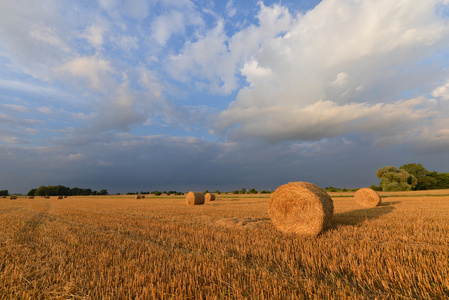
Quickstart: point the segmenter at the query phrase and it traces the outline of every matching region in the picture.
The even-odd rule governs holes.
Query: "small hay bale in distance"
[[[145,199],[145,195],[141,195],[141,199]]]
[[[205,201],[215,201],[215,194],[210,193],[206,193],[205,196]]]
[[[56,199],[63,199],[63,196],[61,195],[56,197],[58,198]]]
[[[136,199],[141,199],[141,196],[140,195],[136,195],[135,198]]]
[[[186,197],[186,201],[187,205],[191,206],[196,205],[203,205],[205,202],[205,197],[204,193],[200,192],[195,192],[191,191],[187,193]]]
[[[16,200],[17,198],[17,196],[15,195],[11,195],[9,199],[12,200]]]
[[[357,190],[355,194],[354,193],[354,198],[356,202],[359,206],[370,208],[378,206],[381,204],[381,198],[380,196],[377,192],[370,188],[362,188],[358,190]]]
[[[34,196],[29,196],[28,198],[30,199],[34,199]]]
[[[270,197],[268,209],[270,217],[273,223],[278,230],[285,233],[292,233],[303,236],[316,236],[324,230],[330,227],[333,214],[333,199],[327,194],[325,190],[312,183],[304,182],[291,182],[277,188]]]

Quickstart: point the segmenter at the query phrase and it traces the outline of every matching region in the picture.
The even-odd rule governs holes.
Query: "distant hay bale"
[[[141,198],[144,199],[145,197],[145,195],[141,195]]]
[[[187,205],[191,206],[196,205],[203,205],[205,202],[205,197],[204,193],[200,192],[195,192],[191,191],[187,193],[186,197],[186,201]]]
[[[57,196],[57,199],[63,199],[63,196]]]
[[[2,196],[2,198],[6,198],[6,196]]]
[[[141,196],[140,195],[136,195],[135,198],[136,199],[141,199]]]
[[[67,198],[66,194],[64,197],[63,195],[63,198]]]
[[[215,194],[207,193],[205,195],[205,201],[215,201]]]
[[[17,198],[17,196],[15,195],[11,195],[9,199],[12,200],[18,199]]]
[[[43,198],[48,199],[50,199],[50,196],[43,196]]]
[[[305,182],[291,182],[277,188],[270,197],[268,210],[271,220],[277,229],[285,233],[293,233],[305,236],[316,236],[325,229],[330,227],[333,214],[333,200],[323,189],[314,184]]]
[[[34,199],[34,196],[29,196],[28,198],[30,199]]]
[[[379,206],[381,203],[381,198],[379,194],[377,192],[370,188],[361,188],[354,194],[354,198],[356,202],[359,206],[372,208],[373,207]]]

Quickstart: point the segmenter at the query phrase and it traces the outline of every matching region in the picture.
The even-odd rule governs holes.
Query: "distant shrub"
[[[257,194],[258,193],[256,189],[252,188],[247,192],[250,194]]]
[[[271,191],[261,190],[260,193],[262,194],[266,194],[271,193]]]
[[[382,188],[378,187],[380,186],[371,185],[370,188],[375,191],[382,191]]]

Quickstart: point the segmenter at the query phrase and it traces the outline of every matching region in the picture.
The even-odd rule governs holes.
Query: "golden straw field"
[[[16,200],[0,199],[0,299],[305,299],[440,299],[449,297],[449,190],[434,191],[382,193],[382,206],[362,209],[354,201],[354,192],[329,193],[335,203],[331,229],[314,238],[303,238],[278,232],[270,221],[267,207],[269,195],[216,195],[216,201],[196,206],[187,206],[185,196],[152,196],[136,200],[134,196],[94,196],[42,199],[20,197]]]

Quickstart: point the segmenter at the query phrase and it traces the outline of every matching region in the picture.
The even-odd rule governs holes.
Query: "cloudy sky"
[[[430,171],[449,172],[449,0],[412,1],[408,0],[302,0],[229,1],[183,0],[100,0],[96,1],[0,0],[0,189],[8,189],[10,193],[24,193],[41,185],[60,185],[107,190],[111,193],[160,190],[231,190],[245,188],[272,189],[291,181],[308,181],[319,185],[354,188],[379,184],[375,174],[378,168],[388,165],[400,166],[407,163],[421,163]]]

